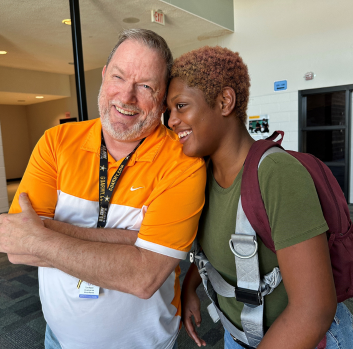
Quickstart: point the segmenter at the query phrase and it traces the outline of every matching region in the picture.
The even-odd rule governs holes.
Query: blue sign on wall
[[[278,81],[274,82],[274,91],[282,91],[287,90],[287,80],[281,80],[283,81]]]

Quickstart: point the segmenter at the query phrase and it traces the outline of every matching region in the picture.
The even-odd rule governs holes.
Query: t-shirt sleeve
[[[179,177],[176,183],[173,184],[152,201],[147,210],[135,245],[139,247],[172,257],[180,259],[185,259],[188,252],[196,235],[199,219],[204,203],[204,194],[206,179],[206,171],[204,165],[190,175],[186,176],[182,181]]]
[[[53,218],[57,201],[57,175],[56,156],[53,144],[54,144],[54,133],[52,128],[49,132],[47,131],[38,142],[33,151],[23,177],[15,195],[14,199],[9,211],[10,214],[22,212],[18,199],[21,192],[27,193],[33,207],[37,214],[43,218]]]
[[[302,242],[327,231],[328,227],[323,215],[321,207],[314,183],[308,171],[293,157],[288,154],[278,153],[267,156],[261,164],[259,170],[259,180],[261,192],[269,219],[273,241],[277,250]]]

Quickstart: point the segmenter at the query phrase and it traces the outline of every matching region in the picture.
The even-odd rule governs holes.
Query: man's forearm
[[[8,258],[11,263],[14,264],[21,264],[38,267],[52,267],[50,264],[46,262],[35,256],[29,255],[24,255],[8,254]]]
[[[110,243],[114,243],[126,245],[134,245],[137,239],[138,231],[122,229],[107,228],[103,229],[95,228],[88,228],[80,227],[67,223],[49,219],[47,219],[42,222],[44,222],[44,226],[51,230],[73,237],[79,239],[88,241]]]
[[[68,274],[88,282],[104,288],[117,290],[135,295],[141,298],[149,298],[161,285],[175,268],[178,264],[179,260],[146,250],[140,249],[135,246],[125,245],[113,243],[106,243],[86,241],[52,231],[43,227],[36,237],[30,244],[30,253],[54,267],[63,271]]]

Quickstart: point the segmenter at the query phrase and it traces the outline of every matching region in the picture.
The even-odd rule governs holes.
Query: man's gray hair
[[[126,29],[121,32],[119,36],[119,40],[111,52],[109,56],[107,61],[106,66],[108,66],[114,54],[117,49],[124,41],[129,40],[135,40],[145,44],[148,47],[152,49],[157,51],[164,60],[166,64],[166,82],[168,82],[170,75],[171,70],[173,63],[173,57],[171,52],[165,40],[161,36],[150,30],[144,29]]]

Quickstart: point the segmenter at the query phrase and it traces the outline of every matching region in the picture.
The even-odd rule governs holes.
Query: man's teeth
[[[129,112],[119,108],[120,107],[115,106],[116,110],[122,114],[127,115],[134,115],[137,113],[133,112]]]
[[[192,132],[191,130],[187,130],[189,131],[179,132],[178,135],[179,139],[184,137],[192,133]]]

